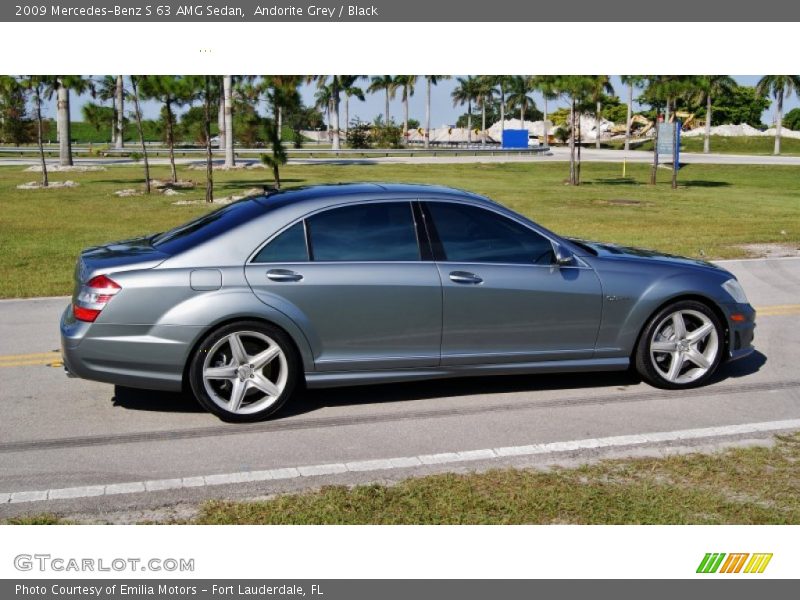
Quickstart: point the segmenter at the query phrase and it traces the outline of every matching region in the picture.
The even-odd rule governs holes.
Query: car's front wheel
[[[300,361],[288,336],[281,330],[265,323],[247,321],[227,325],[213,332],[200,345],[192,358],[189,373],[190,383],[195,396],[201,405],[224,420],[239,422],[263,420],[278,411],[292,395],[300,375]]]
[[[724,331],[719,319],[707,305],[696,301],[687,300],[674,303],[666,307],[651,318],[643,332],[636,350],[635,363],[637,371],[645,381],[659,388],[676,389],[701,386],[709,380],[721,362],[724,351]]]

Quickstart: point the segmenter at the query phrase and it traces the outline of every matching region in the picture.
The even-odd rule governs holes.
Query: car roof
[[[495,204],[492,200],[472,192],[439,185],[373,182],[368,183],[353,183],[325,184],[295,187],[269,193],[253,198],[265,206],[275,208],[279,206],[294,205],[309,202],[317,203],[321,200],[332,200],[338,202],[345,202],[349,199],[355,202],[365,197],[406,198],[411,197],[469,199],[481,202]]]

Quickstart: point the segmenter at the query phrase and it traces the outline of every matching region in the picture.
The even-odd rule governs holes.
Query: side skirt
[[[307,372],[305,376],[308,388],[321,388],[388,383],[434,379],[462,377],[570,372],[613,371],[626,370],[629,366],[629,360],[626,356],[619,358],[602,358],[579,360],[549,361],[522,363],[471,365],[458,365],[441,367],[363,371]]]

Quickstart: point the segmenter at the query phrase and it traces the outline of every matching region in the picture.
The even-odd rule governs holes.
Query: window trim
[[[301,264],[409,264],[429,263],[434,261],[428,242],[427,231],[423,230],[418,220],[415,206],[419,202],[417,198],[398,197],[362,200],[353,202],[346,202],[319,208],[293,220],[270,236],[257,247],[250,255],[244,265]],[[415,260],[387,260],[371,261],[365,260],[325,261],[315,259],[310,229],[307,222],[309,218],[325,212],[351,206],[359,206],[369,204],[383,204],[386,203],[406,203],[410,208],[419,258]],[[299,222],[303,222],[308,260],[300,262],[296,261],[280,262],[256,262],[255,259],[262,249],[291,227],[295,226]]]

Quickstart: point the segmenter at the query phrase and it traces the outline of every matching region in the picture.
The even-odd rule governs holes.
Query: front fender
[[[634,270],[600,272],[604,292],[603,303],[603,316],[597,344],[597,355],[617,355],[630,356],[634,350],[640,334],[649,319],[664,305],[681,298],[692,297],[700,299],[718,308],[726,300],[721,285],[725,278],[704,270],[664,269],[651,269],[638,272]]]

